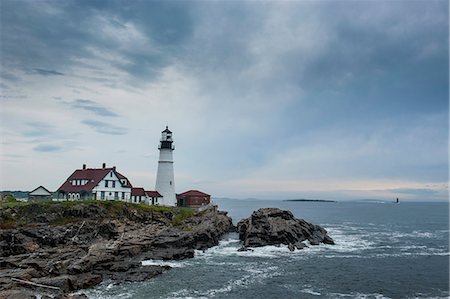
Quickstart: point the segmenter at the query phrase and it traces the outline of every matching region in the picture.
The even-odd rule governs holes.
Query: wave
[[[265,267],[265,263],[261,264],[253,263],[253,265],[247,265],[240,269],[248,273],[238,278],[232,279],[224,283],[224,285],[220,287],[212,288],[202,291],[187,289],[178,290],[170,294],[165,298],[177,299],[186,298],[199,299],[208,298],[212,298],[216,296],[225,294],[239,288],[246,288],[255,283],[261,283],[265,280],[282,274],[278,270],[278,266],[273,266]],[[259,264],[259,268],[253,268]]]
[[[185,267],[186,265],[186,261],[172,261],[154,260],[145,260],[141,262],[143,266],[149,266],[153,265],[158,266],[169,266],[173,268],[178,268]]]

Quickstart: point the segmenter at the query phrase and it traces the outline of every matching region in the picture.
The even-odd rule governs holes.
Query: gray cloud
[[[92,128],[99,133],[111,135],[123,135],[127,134],[128,130],[127,128],[115,126],[101,121],[87,119],[82,121],[82,123]]]
[[[83,99],[77,99],[69,103],[69,106],[70,105],[74,108],[80,109],[92,112],[98,116],[115,117],[119,116],[118,114],[103,106],[91,100]]]
[[[225,177],[237,178],[266,170],[269,177],[289,176],[295,179],[392,179],[428,182],[448,181],[448,1],[359,1],[262,1],[247,2],[161,1],[39,1],[3,0],[2,5],[2,58],[0,72],[10,93],[0,97],[7,105],[13,105],[16,95],[24,94],[25,87],[49,83],[55,75],[65,74],[69,82],[63,86],[48,86],[49,96],[82,97],[65,104],[75,109],[59,113],[83,112],[83,124],[101,134],[123,135],[129,132],[121,123],[97,121],[101,116],[120,121],[110,104],[120,100],[117,95],[132,99],[134,107],[128,111],[130,132],[128,140],[145,124],[152,124],[165,118],[175,122],[186,136],[179,142],[192,150],[184,153],[192,163],[186,167],[201,176],[204,172],[220,182]],[[37,138],[51,129],[37,126],[24,132]],[[104,92],[111,92],[111,98],[101,103],[89,100]],[[200,132],[206,142],[200,147],[194,141],[193,131]],[[69,131],[74,129],[61,124],[61,130]],[[30,76],[30,69],[43,76]],[[16,111],[11,117],[21,118],[21,114]],[[31,101],[34,89],[26,94]],[[156,117],[144,116],[146,110]],[[190,117],[188,122],[181,112]]]
[[[39,137],[48,135],[52,133],[54,129],[54,126],[48,124],[43,122],[38,121],[34,121],[34,122],[26,122],[27,128],[23,133],[24,136],[31,137]]]
[[[62,76],[65,74],[54,70],[50,70],[39,68],[35,68],[33,71],[38,74],[45,76],[49,76],[53,75]]]
[[[34,151],[41,152],[52,152],[61,151],[63,148],[60,146],[49,144],[42,144],[33,148]]]

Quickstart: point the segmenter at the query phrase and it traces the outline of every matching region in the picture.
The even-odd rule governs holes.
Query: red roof
[[[114,172],[119,179],[126,179],[126,183],[123,187],[132,187],[131,184],[127,178],[115,170],[115,167],[111,168],[101,168],[95,169],[91,168],[83,169],[79,169],[75,170],[63,184],[58,188],[58,192],[69,192],[92,191],[99,183],[110,171],[114,171]],[[88,180],[88,183],[84,185],[73,185],[71,180]]]
[[[210,195],[197,190],[190,190],[188,191],[187,191],[183,193],[177,195],[177,199],[178,197],[182,198],[180,197],[195,196],[207,196],[209,197]]]
[[[133,187],[131,190],[131,195],[134,196],[145,196],[145,193],[144,188],[137,187]]]
[[[162,196],[159,192],[155,191],[146,191],[144,192],[148,195],[146,196],[153,197],[162,197]]]

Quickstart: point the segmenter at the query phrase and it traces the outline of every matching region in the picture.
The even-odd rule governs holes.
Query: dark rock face
[[[117,282],[126,281],[143,281],[158,275],[171,268],[166,266],[142,266],[141,261],[148,259],[156,259],[167,260],[193,258],[195,249],[204,249],[217,245],[220,238],[232,228],[231,218],[224,213],[211,208],[196,214],[175,225],[172,222],[173,213],[136,210],[126,207],[114,218],[100,205],[90,204],[80,204],[48,211],[40,209],[27,211],[33,221],[43,221],[15,228],[0,230],[0,296],[28,296],[30,293],[22,290],[39,290],[39,294],[51,296],[53,298],[68,298],[67,293],[97,285],[104,279],[110,279]],[[24,211],[10,210],[0,210],[0,220],[4,217],[26,217],[18,215]],[[20,279],[33,283],[56,287],[60,290],[36,288],[13,279]],[[70,222],[62,225],[55,225],[63,217],[69,217]]]
[[[284,211],[277,208],[263,208],[256,211],[248,218],[242,220],[237,224],[237,228],[240,240],[244,242],[244,247],[258,247],[268,245],[284,244],[289,246],[289,250],[301,249],[308,246],[302,242],[307,240],[312,245],[318,245],[319,243],[330,244],[334,244],[333,239],[328,235],[326,230],[318,225],[311,224],[301,219],[296,219],[290,211]]]

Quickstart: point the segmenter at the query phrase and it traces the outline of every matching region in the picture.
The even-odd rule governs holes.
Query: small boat
[[[396,203],[398,204],[399,203],[399,199],[397,197],[396,199]]]

